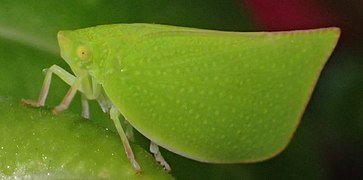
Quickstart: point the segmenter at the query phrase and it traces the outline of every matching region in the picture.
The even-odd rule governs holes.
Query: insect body
[[[98,100],[105,112],[109,111],[123,142],[127,154],[136,170],[141,171],[118,119],[120,113],[135,128],[152,141],[150,148],[156,158],[166,169],[170,169],[158,150],[158,145],[178,154],[198,161],[214,163],[239,163],[265,160],[281,152],[287,145],[298,124],[322,68],[335,45],[339,36],[339,28],[330,28],[314,30],[269,33],[261,32],[241,33],[237,32],[227,32],[151,24],[114,24],[94,27],[72,31],[62,31],[57,34],[62,57],[71,66],[74,76],[57,66],[53,66],[48,70],[38,102],[28,100],[24,102],[37,106],[44,105],[50,82],[51,74],[55,73],[72,87],[60,105],[52,111],[58,113],[67,108],[76,91],[82,92],[83,116],[89,117],[87,100]]]

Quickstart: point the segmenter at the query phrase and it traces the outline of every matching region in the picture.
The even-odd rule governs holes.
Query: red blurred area
[[[266,0],[245,0],[244,2],[247,9],[250,9],[253,16],[257,25],[265,29],[272,30],[280,30],[301,29],[322,27],[326,26],[330,26],[338,24],[336,15],[332,12],[331,12],[329,8],[319,5],[316,0],[280,0],[276,1]]]
[[[242,0],[243,5],[245,8],[251,15],[258,30],[282,30],[303,29],[324,27],[331,26],[336,26],[342,28],[343,41],[356,42],[361,43],[363,40],[362,36],[363,32],[363,0],[352,0],[348,1],[344,0],[279,0],[275,1],[271,0]]]

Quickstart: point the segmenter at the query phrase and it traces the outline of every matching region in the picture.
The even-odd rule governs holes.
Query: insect
[[[52,110],[57,114],[66,109],[78,90],[82,95],[83,117],[89,118],[88,100],[97,100],[105,112],[109,112],[123,143],[127,155],[136,171],[141,172],[141,168],[133,154],[126,134],[132,134],[130,128],[125,132],[119,121],[119,116],[122,115],[130,125],[151,140],[150,149],[156,159],[167,171],[171,168],[159,152],[158,145],[187,158],[203,162],[216,163],[244,163],[261,161],[275,156],[287,146],[297,126],[324,64],[334,48],[341,32],[336,28],[282,32],[228,32],[152,24],[112,24],[93,27],[71,31],[59,31],[58,38],[61,55],[71,68],[74,74],[69,73],[60,67],[53,64],[47,71],[38,101],[22,100],[27,104],[35,106],[44,106],[53,73],[71,86],[61,103]]]

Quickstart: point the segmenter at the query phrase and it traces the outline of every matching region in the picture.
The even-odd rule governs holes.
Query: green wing
[[[269,33],[232,33],[186,29],[172,30],[166,30],[144,34],[119,57],[119,65],[113,67],[113,72],[104,83],[105,91],[126,118],[137,130],[156,143],[169,150],[189,158],[201,161],[219,163],[230,163],[258,161],[269,158],[283,150],[287,145],[299,122],[322,68],[335,45],[339,35],[339,30],[334,28],[304,31]]]

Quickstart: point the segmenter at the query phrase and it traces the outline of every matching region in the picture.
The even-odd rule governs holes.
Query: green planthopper
[[[130,129],[125,132],[118,119],[121,114],[132,127],[151,140],[150,149],[156,159],[167,171],[171,168],[158,151],[159,146],[185,157],[199,161],[213,163],[244,163],[260,161],[273,157],[286,147],[296,129],[323,67],[334,48],[340,35],[340,29],[334,28],[279,32],[230,32],[151,24],[112,24],[93,27],[71,31],[59,31],[58,38],[61,55],[71,68],[74,74],[67,72],[59,66],[54,65],[48,69],[38,101],[22,100],[27,104],[35,106],[44,106],[53,73],[72,87],[59,105],[53,109],[53,113],[59,113],[66,109],[77,91],[82,93],[83,116],[89,118],[88,100],[97,100],[105,112],[109,112],[121,138],[127,155],[136,171],[141,172],[141,167],[134,156],[126,134],[132,134]]]

